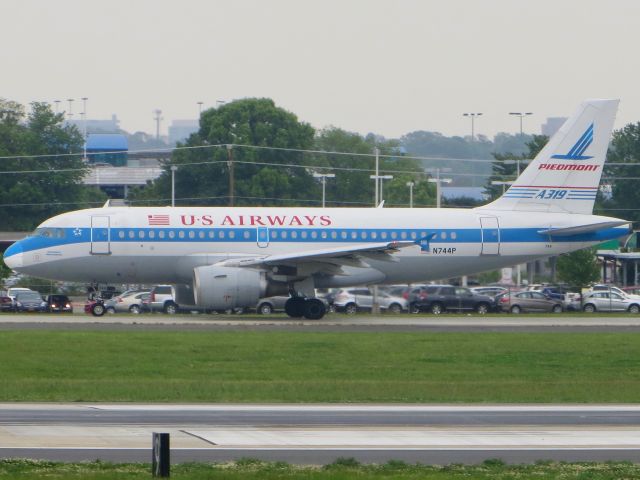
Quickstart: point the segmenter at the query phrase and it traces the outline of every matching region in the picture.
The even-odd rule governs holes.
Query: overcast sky
[[[462,112],[484,112],[476,124],[476,132],[491,136],[500,131],[517,132],[518,120],[508,116],[508,111],[532,111],[535,115],[525,121],[525,130],[536,134],[547,116],[568,116],[584,98],[622,98],[616,127],[640,120],[639,44],[640,0],[439,0],[184,0],[178,1],[156,0],[0,0],[0,67],[0,97],[25,102],[88,97],[89,118],[107,118],[116,113],[124,130],[154,132],[153,109],[163,110],[163,132],[172,119],[197,118],[199,100],[208,108],[218,101],[250,97],[267,97],[317,128],[332,125],[364,134],[374,132],[392,138],[416,130],[439,131],[447,135],[469,135],[471,125]],[[74,102],[74,112],[80,112],[80,101]]]

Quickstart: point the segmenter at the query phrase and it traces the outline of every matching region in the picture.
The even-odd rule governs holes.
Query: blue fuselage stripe
[[[149,228],[111,228],[109,232],[104,229],[94,229],[93,240],[108,241],[112,244],[149,243],[256,243],[260,231],[260,242],[277,243],[362,243],[402,241],[413,240],[418,242],[423,238],[430,238],[430,244],[443,244],[482,243],[482,228],[468,229],[387,229],[323,228],[257,227],[187,228],[153,227]],[[90,228],[67,228],[58,230],[59,237],[30,236],[18,242],[23,252],[91,242],[92,233]],[[509,228],[499,229],[499,242],[504,243],[549,243],[549,236],[537,232],[549,226],[542,226],[535,228]],[[553,238],[553,242],[561,243],[570,242],[598,242],[617,238],[627,233],[619,228],[610,228],[594,232]],[[485,229],[485,243],[489,242],[487,234],[498,229]],[[575,200],[590,200],[585,197]]]

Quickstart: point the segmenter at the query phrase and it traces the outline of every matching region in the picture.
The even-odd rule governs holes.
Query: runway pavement
[[[391,459],[429,463],[476,463],[489,458],[500,458],[508,462],[517,463],[546,459],[571,461],[640,460],[640,405],[603,405],[581,406],[547,405],[464,405],[211,405],[69,404],[0,404],[0,457],[24,457],[71,461],[100,459],[112,461],[150,461],[151,432],[159,431],[171,433],[172,461],[222,461],[246,457],[323,465],[341,457],[352,457],[365,462],[384,462]]]
[[[128,314],[97,317],[79,314],[70,315],[40,314],[0,314],[0,330],[21,329],[47,329],[138,330],[178,330],[182,331],[197,330],[214,330],[315,331],[378,331],[413,332],[417,331],[448,332],[502,331],[541,332],[640,332],[640,316],[631,314],[615,315],[562,314],[541,316],[531,315],[457,315],[449,314],[437,316],[429,315],[357,315],[331,314],[320,320],[291,319],[284,315],[259,316],[229,315],[136,315]]]

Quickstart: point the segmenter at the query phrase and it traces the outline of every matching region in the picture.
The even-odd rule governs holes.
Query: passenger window
[[[185,236],[185,232],[181,230],[181,231],[178,232],[178,234],[179,238],[183,239]]]
[[[250,232],[248,231],[244,231],[244,234],[243,235],[245,239],[249,239],[250,237]]]
[[[171,239],[175,238],[175,231],[169,231],[168,235]]]
[[[120,230],[122,231],[119,231],[118,236],[120,239],[124,239],[125,235],[124,231]]]
[[[276,230],[272,230],[271,233],[271,237],[272,239],[276,239],[278,236],[278,231]]]
[[[130,239],[134,239],[135,237],[135,232],[132,230],[130,230],[128,235]]]
[[[149,230],[149,235],[148,235],[151,239],[155,238],[155,233],[152,229],[150,232]]]
[[[189,238],[191,239],[195,238],[195,232],[192,230],[193,231],[189,231],[188,234]]]
[[[235,237],[235,233],[234,231],[230,231],[229,233],[229,237],[230,239],[234,239]]]
[[[165,232],[162,230],[160,230],[158,236],[160,237],[158,238],[164,239],[165,237]]]
[[[204,231],[200,231],[198,235],[200,239],[204,239],[205,237],[205,233]]]
[[[145,237],[145,232],[142,230],[141,229],[138,233],[138,237],[141,238],[141,239]]]

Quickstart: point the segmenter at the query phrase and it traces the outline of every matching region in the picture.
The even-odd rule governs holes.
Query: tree
[[[272,100],[251,98],[234,101],[202,113],[199,131],[190,137],[183,146],[192,148],[175,151],[160,177],[144,190],[134,192],[131,198],[135,201],[144,201],[166,204],[171,190],[171,164],[178,166],[176,177],[176,191],[177,203],[208,205],[229,205],[231,159],[234,175],[234,205],[263,205],[267,204],[290,205],[300,200],[320,199],[319,186],[308,169],[304,168],[303,153],[295,150],[311,149],[313,145],[314,130],[310,125],[299,121],[295,115],[275,105]],[[234,145],[230,151],[226,145]]]
[[[600,270],[596,260],[596,248],[587,248],[559,256],[557,263],[557,275],[560,280],[572,286],[579,287],[585,287],[594,282],[598,281],[600,277]]]
[[[45,219],[65,211],[86,207],[91,200],[104,198],[104,196],[82,185],[82,180],[86,172],[86,167],[80,155],[71,155],[82,150],[83,139],[76,127],[65,125],[63,114],[54,114],[49,106],[43,103],[33,103],[31,111],[27,116],[23,107],[16,102],[0,99],[0,157],[20,157],[0,160],[0,216],[3,220],[2,228],[10,230],[29,230]]]
[[[618,216],[636,222],[640,221],[640,211],[637,207],[640,203],[640,190],[638,186],[638,177],[640,177],[640,122],[633,124],[628,124],[620,130],[614,131],[607,157],[607,163],[622,163],[628,165],[607,166],[606,163],[604,177],[618,177],[611,183],[612,189],[612,196],[610,201],[605,202],[604,206],[609,214],[613,212]]]
[[[487,182],[484,190],[491,200],[494,200],[502,195],[503,191],[503,186],[499,185],[492,185],[492,181],[512,181],[516,179],[517,175],[518,161],[520,161],[520,173],[527,167],[524,161],[533,159],[547,143],[549,138],[543,135],[533,135],[532,140],[526,143],[528,151],[520,155],[515,155],[510,153],[504,154],[494,153],[494,157],[496,161],[492,163],[492,173]]]
[[[349,152],[354,155],[345,155],[326,153],[312,155],[311,162],[315,165],[325,166],[329,168],[335,168],[336,178],[327,183],[327,199],[349,206],[364,206],[373,205],[375,198],[375,183],[370,177],[375,171],[374,148],[380,149],[379,174],[393,174],[393,179],[383,184],[383,196],[386,206],[409,206],[409,189],[406,182],[414,181],[413,193],[415,206],[432,206],[435,202],[435,187],[427,182],[419,162],[403,157],[399,142],[370,134],[366,137],[334,127],[330,127],[317,132],[314,149],[326,152]]]

